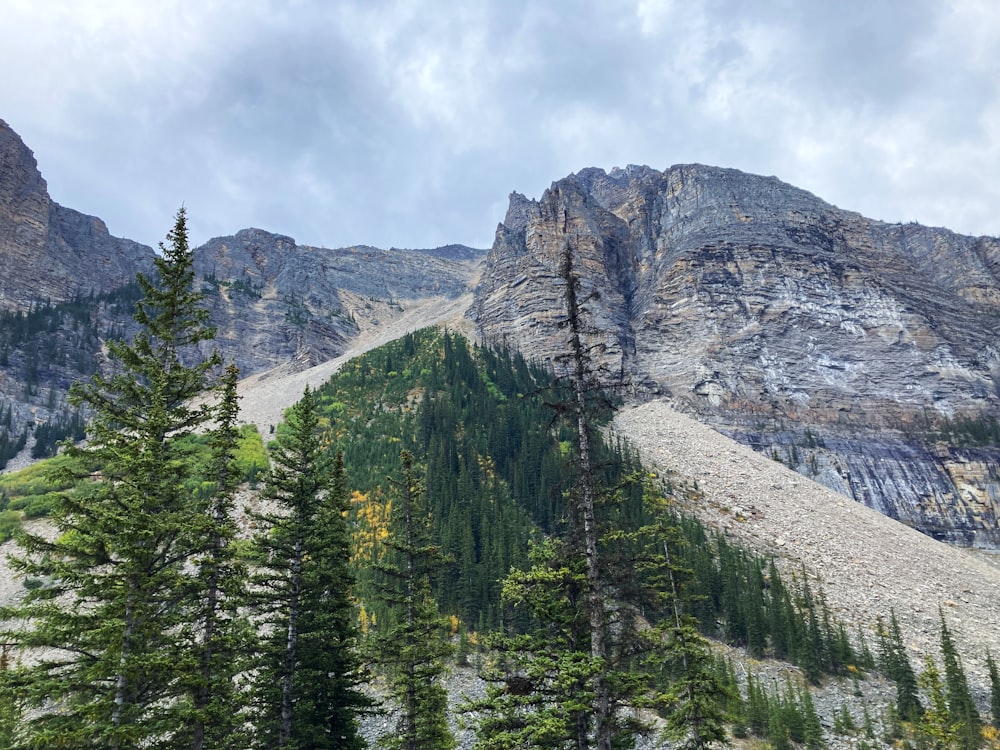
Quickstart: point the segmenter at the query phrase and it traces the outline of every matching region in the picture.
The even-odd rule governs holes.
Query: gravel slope
[[[249,377],[240,382],[238,391],[241,397],[240,421],[255,424],[266,441],[272,428],[282,421],[284,411],[298,400],[308,384],[312,389],[322,385],[346,362],[363,353],[401,337],[407,333],[432,325],[443,325],[472,337],[472,323],[463,317],[473,297],[470,293],[456,299],[432,298],[399,302],[404,314],[393,320],[383,321],[362,331],[343,355],[322,364],[297,372],[285,365]]]
[[[796,571],[803,565],[817,579],[837,617],[850,626],[858,622],[871,633],[877,614],[885,618],[895,609],[916,669],[920,666],[919,653],[938,653],[940,607],[964,658],[965,669],[985,686],[985,652],[1000,653],[1000,567],[970,551],[945,545],[821,486],[671,408],[664,400],[622,410],[613,421],[613,429],[630,440],[649,464],[674,471],[704,493],[705,500],[692,509],[704,521],[757,550],[777,556],[787,570]]]

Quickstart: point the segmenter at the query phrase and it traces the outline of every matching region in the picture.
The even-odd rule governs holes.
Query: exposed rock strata
[[[292,238],[248,228],[233,236],[214,239],[196,250],[196,272],[202,279],[218,334],[214,343],[226,359],[235,361],[246,376],[292,361],[299,370],[340,356],[349,341],[367,329],[380,327],[403,314],[402,302],[441,297],[452,299],[468,292],[483,252],[455,245],[436,250],[385,250],[364,246],[334,249],[297,245]]]
[[[949,420],[1000,416],[1000,240],[914,225],[884,224],[834,207],[774,178],[687,164],[661,172],[643,166],[610,172],[590,168],[556,183],[536,201],[512,194],[508,215],[497,231],[471,314],[485,340],[504,341],[543,363],[565,349],[559,261],[566,246],[572,248],[595,331],[591,342],[609,382],[623,381],[646,395],[670,395],[678,405],[763,450],[787,459],[790,432],[801,446],[807,428],[825,444],[814,460],[827,463],[830,485],[938,537],[986,546],[999,545],[1000,447],[986,444],[976,460],[940,459],[922,436]],[[912,482],[914,473],[934,480]]]
[[[33,303],[66,301],[78,295],[111,290],[133,279],[138,270],[149,268],[153,254],[150,248],[133,241],[110,236],[104,221],[55,204],[51,199],[32,153],[6,122],[0,119],[0,260],[4,268],[0,276],[0,309],[26,309]]]

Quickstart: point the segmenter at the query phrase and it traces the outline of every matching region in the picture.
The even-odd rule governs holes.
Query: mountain
[[[128,337],[135,330],[130,314],[139,292],[134,281],[136,273],[152,271],[153,250],[138,243],[110,236],[103,222],[52,202],[31,151],[8,125],[0,120],[0,267],[5,268],[0,280],[0,468],[27,443],[37,457],[53,450],[56,442],[76,427],[77,418],[65,401],[70,384],[108,366],[102,343],[110,337]],[[413,306],[451,301],[470,291],[485,251],[454,244],[435,249],[385,250],[364,246],[335,249],[298,245],[292,238],[256,229],[245,229],[232,236],[215,238],[195,249],[195,270],[217,331],[216,345],[226,361],[235,361],[244,377],[279,368],[293,372],[338,357],[355,338],[375,336]],[[43,434],[34,425],[45,425],[43,445],[31,442]]]
[[[4,271],[0,278],[0,310],[27,310],[32,304],[68,301],[80,295],[110,291],[134,279],[136,271],[150,269],[153,250],[136,242],[111,236],[102,220],[61,206],[51,200],[33,154],[6,122],[0,119],[0,257]]]
[[[567,244],[573,247],[607,382],[624,386],[630,399],[662,399],[769,457],[935,538],[965,545],[1000,548],[1000,355],[995,337],[1000,317],[1000,241],[911,224],[885,224],[839,209],[776,179],[700,165],[681,165],[662,172],[645,166],[611,170],[587,169],[557,182],[536,201],[515,193],[483,267],[483,251],[456,245],[433,249],[317,248],[256,228],[212,240],[196,250],[196,265],[224,358],[237,362],[244,376],[275,377],[336,359],[359,341],[388,340],[408,310],[444,309],[476,286],[470,314],[482,339],[514,347],[536,362],[559,366],[551,357],[562,348],[560,258]],[[73,419],[64,397],[70,382],[107,366],[101,342],[128,333],[136,290],[125,284],[153,258],[149,247],[111,237],[102,222],[52,203],[30,150],[5,123],[0,131],[0,319],[0,464],[13,454],[34,424],[64,425],[48,432],[49,450]],[[277,406],[260,423],[274,424]]]
[[[566,247],[572,248],[593,331],[590,338],[608,384],[624,384],[639,398],[666,397],[678,408],[835,489],[939,539],[987,547],[1000,547],[1000,343],[1000,239],[964,237],[942,229],[877,222],[832,206],[777,179],[699,165],[681,165],[662,172],[642,166],[610,171],[588,169],[554,183],[536,202],[513,193],[505,220],[498,228],[470,314],[484,339],[512,346],[530,358],[560,366],[550,355],[565,349],[560,264]]]
[[[215,342],[226,361],[235,361],[245,376],[290,363],[297,370],[333,359],[343,352],[348,342],[362,333],[386,325],[418,300],[456,298],[469,291],[484,251],[454,245],[432,250],[381,249],[365,246],[332,249],[297,245],[292,238],[256,229],[245,229],[229,237],[214,238],[195,250],[195,263],[218,334]]]

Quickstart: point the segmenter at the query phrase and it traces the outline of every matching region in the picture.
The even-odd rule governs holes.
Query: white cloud
[[[161,236],[179,202],[186,201],[198,234],[227,234],[249,224],[282,232],[308,243],[410,245],[456,242],[488,244],[510,190],[536,195],[549,183],[581,168],[701,161],[775,175],[841,206],[882,218],[945,224],[966,232],[1000,234],[1000,132],[1000,14],[992,0],[815,3],[638,1],[537,3],[524,0],[482,0],[448,5],[433,1],[218,0],[197,4],[171,0],[6,0],[0,34],[0,67],[22,73],[0,77],[1,114],[35,151],[56,200],[107,219],[112,230],[151,243]]]

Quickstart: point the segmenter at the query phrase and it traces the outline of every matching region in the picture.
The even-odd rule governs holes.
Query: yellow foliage
[[[991,725],[984,725],[981,730],[981,734],[987,745],[990,750],[996,750],[1000,749],[1000,731],[998,728]]]
[[[453,636],[457,633],[459,626],[461,622],[460,618],[454,614],[449,615],[450,635]]]
[[[380,558],[379,546],[390,535],[389,526],[391,515],[391,501],[379,502],[380,492],[373,497],[354,490],[351,495],[351,507],[355,521],[352,536],[354,560],[360,562],[375,562]]]
[[[358,616],[359,620],[359,626],[362,634],[365,635],[368,633],[371,623],[367,611],[362,603],[359,607],[359,612]]]

